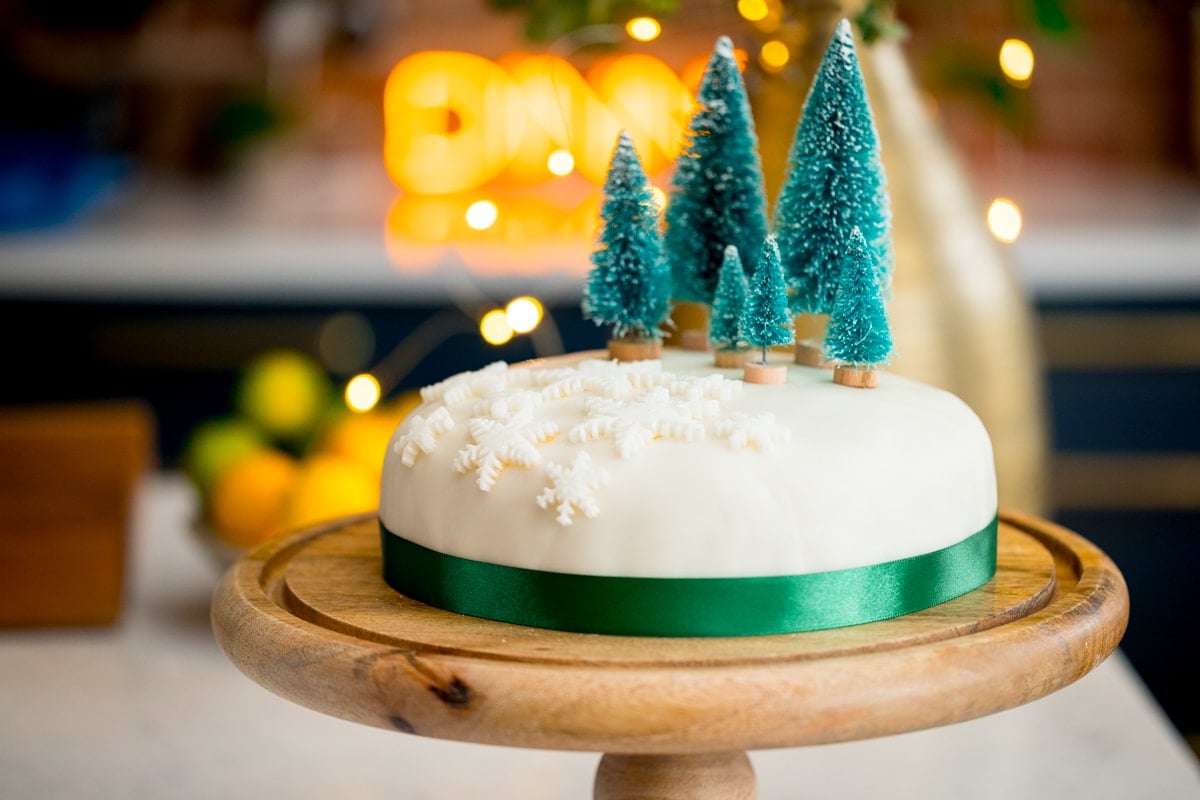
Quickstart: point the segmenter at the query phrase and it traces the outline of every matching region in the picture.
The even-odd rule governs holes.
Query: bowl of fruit
[[[420,401],[416,392],[409,392],[365,410],[353,410],[340,395],[333,382],[317,361],[299,351],[277,350],[261,354],[245,366],[238,378],[230,411],[201,421],[187,436],[179,464],[197,493],[197,511],[191,527],[194,535],[220,569],[226,568],[246,552],[278,535],[323,521],[376,509],[383,461],[390,437],[402,419]]]

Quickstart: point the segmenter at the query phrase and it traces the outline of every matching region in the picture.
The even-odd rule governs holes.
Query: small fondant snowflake
[[[736,450],[751,446],[761,451],[769,450],[777,444],[785,443],[791,441],[791,430],[777,422],[775,415],[771,413],[748,414],[741,412],[735,412],[717,421],[715,427],[717,435],[728,440]]]
[[[542,388],[571,377],[577,374],[577,370],[573,367],[543,367],[528,370],[530,378],[530,384],[535,387]]]
[[[667,385],[672,396],[681,399],[690,401],[699,400],[715,400],[721,402],[727,402],[733,399],[742,389],[742,381],[729,379],[719,374],[712,374],[700,377],[696,376],[682,376],[674,377]]]
[[[412,417],[405,432],[398,437],[393,447],[394,451],[400,455],[402,464],[409,467],[414,465],[419,454],[429,455],[436,448],[438,437],[454,428],[455,422],[445,407],[438,407],[427,417],[417,414]]]
[[[651,441],[657,438],[668,438],[686,441],[696,441],[704,438],[704,426],[696,421],[687,404],[672,400],[667,389],[659,387],[639,391],[629,399],[623,400],[600,397],[588,397],[585,402],[586,421],[575,426],[567,433],[570,441],[580,443],[606,438],[612,440],[622,458],[629,458],[638,453]]]
[[[608,474],[604,469],[594,464],[588,452],[579,452],[569,467],[551,461],[543,467],[552,484],[546,487],[535,500],[543,510],[552,506],[557,512],[556,520],[563,526],[570,526],[576,513],[580,513],[589,518],[596,517],[600,510],[594,493],[608,481]]]
[[[463,448],[456,457],[453,467],[461,474],[475,469],[479,488],[484,491],[491,491],[505,468],[509,466],[531,467],[541,462],[541,455],[536,446],[553,438],[559,431],[556,423],[535,420],[531,409],[525,409],[504,420],[473,418],[468,422],[468,431],[474,442]]]
[[[674,376],[670,373],[663,372],[660,360],[647,360],[628,362],[589,360],[580,363],[580,369],[587,392],[609,398],[616,399],[628,397],[636,392],[662,386]]]
[[[503,391],[509,384],[508,365],[502,361],[497,361],[479,370],[457,374],[438,383],[422,388],[420,392],[423,401],[441,400],[446,406],[453,407],[462,405],[489,392]]]
[[[535,408],[542,404],[543,398],[540,392],[522,389],[517,391],[505,390],[494,392],[489,392],[475,402],[472,408],[473,416],[497,419],[507,419],[522,411]]]

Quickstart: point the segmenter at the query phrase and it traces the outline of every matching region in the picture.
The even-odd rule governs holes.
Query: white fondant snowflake
[[[468,424],[468,431],[474,442],[463,448],[456,457],[453,468],[461,474],[475,469],[479,488],[484,491],[491,491],[505,467],[512,466],[530,467],[539,464],[542,457],[536,446],[551,439],[558,433],[558,424],[535,420],[531,409],[525,409],[506,419],[472,418]]]
[[[580,443],[606,438],[614,442],[622,459],[638,454],[654,438],[668,438],[686,441],[702,440],[704,436],[704,426],[695,420],[693,413],[687,404],[672,400],[667,389],[659,387],[639,391],[630,399],[622,400],[599,397],[588,397],[585,402],[586,421],[575,426],[567,433],[570,441]]]
[[[551,485],[546,487],[535,500],[543,510],[553,505],[557,513],[556,520],[563,526],[570,526],[576,513],[580,513],[589,518],[596,517],[600,510],[594,493],[608,481],[608,473],[601,467],[594,465],[588,452],[579,452],[569,467],[555,462],[549,462],[543,468],[551,481]]]
[[[417,414],[412,417],[405,432],[399,436],[393,446],[394,451],[400,455],[402,464],[409,467],[414,465],[419,454],[429,455],[436,448],[438,437],[454,428],[455,422],[445,407],[438,407],[427,417]]]
[[[736,450],[751,446],[761,451],[769,450],[777,444],[785,443],[791,441],[791,430],[778,422],[774,414],[770,413],[749,414],[741,412],[735,412],[717,421],[714,428],[717,435],[728,440]]]
[[[699,400],[715,400],[721,402],[731,401],[743,388],[742,381],[738,380],[728,379],[718,373],[704,376],[673,376],[667,386],[672,396],[684,400],[692,401]]]
[[[496,361],[479,370],[461,373],[450,377],[438,383],[422,388],[420,392],[423,401],[441,400],[446,406],[453,407],[462,405],[489,392],[500,392],[509,386],[508,365],[502,361]]]
[[[542,393],[530,390],[521,389],[513,391],[508,390],[489,392],[475,402],[472,408],[473,416],[497,419],[507,419],[522,411],[535,408],[541,404],[543,400]]]
[[[545,385],[541,391],[543,398],[547,400],[559,400],[585,393],[587,389],[587,381],[585,376],[576,372],[570,374]]]
[[[548,386],[562,380],[567,379],[577,374],[577,370],[572,367],[543,367],[528,370],[531,385],[540,388]]]
[[[589,360],[580,363],[580,370],[587,392],[614,399],[626,398],[638,391],[662,386],[675,376],[662,371],[662,363],[658,360],[645,360],[629,362]]]

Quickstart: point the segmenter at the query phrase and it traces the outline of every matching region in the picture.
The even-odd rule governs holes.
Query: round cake
[[[711,353],[667,349],[659,359],[621,363],[594,352],[510,366],[502,361],[422,389],[423,403],[396,430],[384,464],[380,505],[385,580],[402,594],[447,610],[525,625],[591,633],[678,636],[713,636],[785,633],[863,623],[920,610],[977,588],[994,574],[997,500],[991,444],[982,423],[960,399],[944,391],[885,373],[870,392],[838,385],[827,369],[791,366],[784,386],[742,384],[739,371],[716,369]]]

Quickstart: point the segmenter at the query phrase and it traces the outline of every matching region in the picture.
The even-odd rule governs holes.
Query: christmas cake
[[[608,350],[510,366],[502,362],[453,376],[422,391],[423,404],[397,429],[384,464],[380,510],[384,578],[397,591],[438,608],[522,625],[597,634],[696,636],[779,634],[866,623],[918,611],[975,590],[995,571],[997,496],[990,438],[974,413],[952,394],[879,371],[893,351],[885,304],[892,266],[888,202],[876,138],[848,23],[842,21],[832,37],[796,132],[787,178],[768,231],[753,123],[730,41],[720,38],[708,66],[662,219],[629,134],[619,136],[605,182],[599,235],[583,297],[584,314],[612,332]],[[712,346],[713,351],[661,347],[673,301],[707,305],[708,328],[679,338]],[[804,314],[828,314],[824,337],[797,343],[790,368],[779,348],[793,342],[793,317]]]

